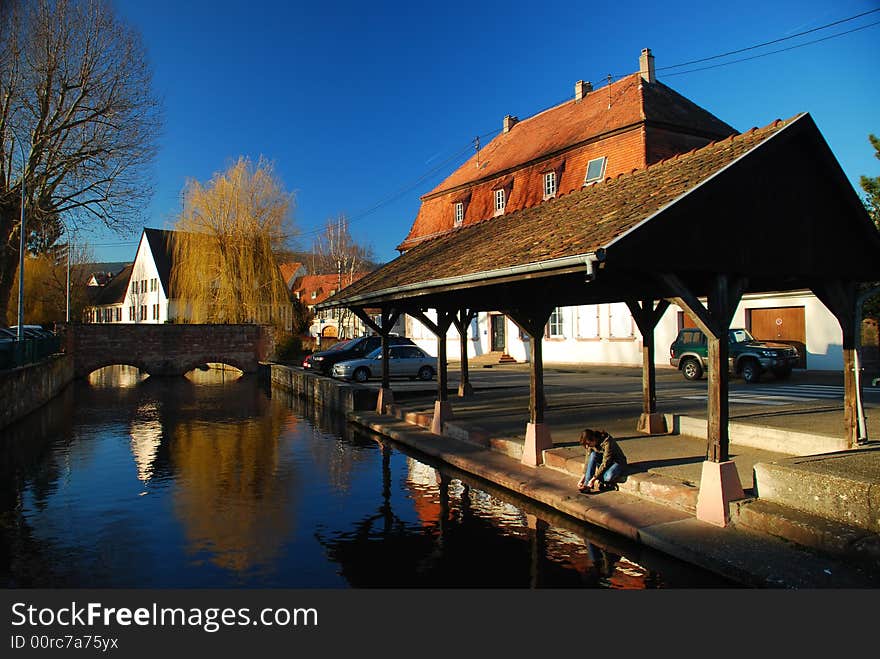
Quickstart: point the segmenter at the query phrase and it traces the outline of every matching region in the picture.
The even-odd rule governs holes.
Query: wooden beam
[[[643,358],[642,365],[643,415],[651,415],[657,413],[656,392],[656,375],[654,330],[658,322],[669,306],[669,300],[660,300],[655,307],[653,300],[643,300],[627,299],[626,302],[643,338],[642,354]]]
[[[448,400],[448,370],[447,347],[447,332],[455,318],[455,312],[436,308],[437,318],[436,322],[429,319],[422,309],[411,309],[406,311],[429,329],[435,336],[437,340],[437,347],[438,371],[437,375],[438,385],[438,401],[444,402]]]
[[[509,309],[504,311],[529,337],[531,357],[530,364],[530,424],[544,424],[544,411],[546,404],[544,395],[542,345],[544,328],[552,311],[552,307],[540,305],[527,308]]]

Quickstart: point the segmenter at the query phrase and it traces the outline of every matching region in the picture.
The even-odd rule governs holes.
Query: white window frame
[[[547,200],[555,197],[557,190],[556,171],[552,171],[544,173],[543,178],[544,192],[543,199]]]
[[[601,157],[592,159],[588,162],[585,175],[584,185],[598,182],[604,179],[607,163],[607,157],[603,156]],[[599,173],[597,176],[589,177],[590,166],[596,162],[601,162],[601,168]]]
[[[504,214],[506,205],[506,196],[505,191],[502,187],[498,189],[494,190],[494,198],[495,202],[494,207],[494,216],[498,216]]]
[[[464,214],[464,206],[463,202],[456,202],[454,205],[454,226],[457,227],[461,226],[463,224]]]
[[[549,316],[547,324],[548,337],[553,338],[564,338],[564,315],[562,307],[555,307]]]

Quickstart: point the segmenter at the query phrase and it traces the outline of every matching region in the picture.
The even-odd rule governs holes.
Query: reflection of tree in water
[[[69,451],[71,426],[74,412],[72,388],[68,388],[42,408],[38,414],[32,414],[0,431],[0,587],[57,587],[66,585],[66,579],[57,569],[52,546],[42,539],[35,538],[30,524],[23,514],[22,498],[27,490],[36,509],[43,510],[66,470],[66,465],[61,458]],[[59,444],[65,445],[66,451],[55,451]]]
[[[290,463],[281,461],[279,438],[290,413],[282,407],[265,400],[255,387],[196,388],[194,399],[182,399],[175,415],[166,409],[165,426],[171,428],[168,452],[170,462],[177,476],[174,497],[174,509],[184,528],[191,553],[205,552],[213,564],[240,573],[267,565],[277,553],[291,523],[294,506],[290,504],[290,489],[295,480]],[[189,414],[190,409],[198,409],[198,414]]]
[[[339,564],[340,573],[353,587],[498,587],[589,586],[608,587],[609,583],[591,579],[590,561],[585,558],[581,569],[553,554],[564,535],[550,529],[547,524],[499,500],[412,460],[407,486],[418,519],[418,523],[408,522],[391,508],[390,448],[383,446],[383,503],[377,512],[358,522],[352,531],[317,537],[331,560]],[[586,554],[583,538],[572,538],[568,551]],[[641,583],[626,586],[641,588],[646,586],[643,578]]]

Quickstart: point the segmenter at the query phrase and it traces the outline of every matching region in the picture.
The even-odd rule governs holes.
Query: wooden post
[[[543,451],[553,447],[552,440],[544,419],[545,401],[543,378],[542,344],[544,328],[552,311],[551,307],[534,307],[524,309],[506,310],[505,312],[529,337],[531,353],[530,368],[530,393],[529,422],[527,426],[522,458],[522,463],[531,466],[538,466],[543,463]]]
[[[660,276],[676,296],[673,301],[683,308],[708,338],[708,346],[707,459],[703,464],[697,504],[697,519],[719,526],[726,526],[729,522],[729,502],[745,497],[734,462],[729,460],[729,411],[728,407],[729,365],[728,330],[732,319],[746,286],[746,279],[721,273],[714,276],[708,296],[708,308],[703,306],[701,302],[677,276],[669,274]]]
[[[669,306],[668,300],[660,300],[655,308],[653,300],[642,300],[628,299],[626,302],[643,338],[642,355],[642,378],[643,410],[637,426],[638,431],[651,434],[668,432],[664,415],[657,412],[655,351],[654,330],[656,325]]]
[[[544,411],[545,403],[543,379],[542,337],[536,337],[530,333],[529,338],[531,351],[530,378],[530,422],[534,424],[544,424]]]
[[[837,319],[842,331],[843,366],[844,370],[844,436],[850,449],[856,447],[859,441],[858,414],[858,399],[856,365],[856,333],[860,328],[855,327],[856,317],[857,287],[856,283],[842,280],[825,280],[812,284],[811,288],[816,295]]]
[[[473,389],[469,380],[468,355],[467,343],[468,339],[467,335],[467,331],[473,319],[476,315],[476,311],[464,309],[459,309],[453,317],[453,321],[459,333],[460,343],[460,383],[458,392],[458,396],[464,398],[473,395]]]
[[[443,423],[453,417],[451,405],[448,400],[448,368],[446,342],[446,336],[449,328],[453,321],[454,313],[437,309],[437,323],[431,321],[422,310],[408,310],[407,313],[417,319],[431,331],[437,338],[438,353],[437,396],[431,428],[431,432],[438,435],[443,434]]]
[[[389,334],[401,311],[393,308],[384,307],[381,309],[380,324],[375,323],[373,319],[361,308],[351,307],[352,312],[368,327],[381,336],[382,362],[382,381],[377,397],[376,412],[380,414],[388,413],[388,406],[393,403],[393,393],[390,385],[389,356]]]

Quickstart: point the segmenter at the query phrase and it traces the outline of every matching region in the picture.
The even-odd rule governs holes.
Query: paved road
[[[737,378],[730,380],[729,411],[731,420],[758,421],[769,426],[782,426],[810,432],[817,419],[821,419],[829,434],[836,434],[843,423],[843,373],[822,371],[797,371],[787,380],[775,380],[769,376],[754,385]],[[600,408],[613,414],[616,409],[621,417],[637,417],[641,407],[641,369],[636,367],[565,365],[546,365],[545,370],[545,393],[549,412],[558,417],[568,409]],[[684,379],[678,371],[661,367],[657,372],[657,389],[658,409],[662,412],[705,417],[707,402],[707,380],[693,382]],[[471,382],[478,396],[480,390],[510,388],[510,412],[517,415],[528,409],[529,364],[512,364],[471,369]],[[863,387],[863,401],[869,437],[880,438],[880,388]],[[401,397],[434,397],[437,382],[392,380],[392,389]],[[459,379],[457,363],[450,363],[449,388],[457,390]],[[373,381],[368,386],[377,387],[379,382]]]

